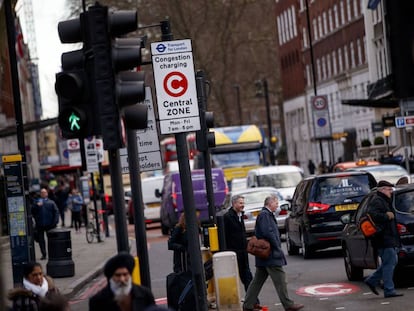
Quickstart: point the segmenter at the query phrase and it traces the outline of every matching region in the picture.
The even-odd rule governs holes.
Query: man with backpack
[[[378,182],[376,197],[372,200],[368,209],[368,213],[380,231],[372,237],[372,244],[374,248],[376,248],[381,259],[381,263],[375,272],[365,279],[365,283],[375,295],[379,295],[376,287],[378,286],[381,279],[383,280],[384,290],[384,297],[387,298],[403,296],[403,294],[396,292],[393,281],[394,270],[398,260],[397,255],[397,248],[399,245],[399,237],[396,224],[394,211],[392,205],[392,198],[391,200],[394,185],[386,181],[383,180]]]

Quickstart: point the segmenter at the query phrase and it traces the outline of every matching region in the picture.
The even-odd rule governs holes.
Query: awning
[[[397,99],[385,98],[383,99],[375,99],[377,100],[369,99],[354,99],[342,100],[341,102],[343,105],[360,106],[376,108],[387,108],[391,109],[398,108],[399,106],[399,102]]]

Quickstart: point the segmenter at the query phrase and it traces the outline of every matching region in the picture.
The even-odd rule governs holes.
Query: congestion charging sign
[[[200,123],[194,69],[191,41],[190,39],[173,41],[157,42],[151,44],[152,59],[154,74],[159,117],[161,134],[168,134],[186,132],[191,132],[200,130]]]

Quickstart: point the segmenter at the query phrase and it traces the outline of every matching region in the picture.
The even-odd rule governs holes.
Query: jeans
[[[289,298],[287,289],[286,276],[284,271],[282,267],[274,266],[272,267],[256,267],[256,272],[252,281],[250,284],[246,294],[244,303],[244,307],[247,308],[253,309],[253,305],[256,303],[258,295],[264,284],[269,275],[270,275],[274,286],[279,297],[280,301],[285,309],[291,307],[295,302]]]
[[[366,279],[366,282],[374,286],[378,285],[381,279],[383,280],[384,290],[384,295],[389,295],[395,293],[395,289],[394,285],[393,280],[394,269],[398,261],[397,252],[395,248],[382,248],[378,250],[378,254],[381,259],[381,264],[373,274]]]

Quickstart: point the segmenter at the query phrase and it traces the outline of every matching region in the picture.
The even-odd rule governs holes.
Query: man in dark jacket
[[[275,220],[274,213],[278,207],[278,198],[275,196],[270,196],[265,199],[264,207],[256,220],[255,234],[258,239],[266,239],[271,244],[271,254],[269,258],[263,259],[256,257],[256,273],[247,291],[244,302],[243,311],[253,311],[255,302],[261,289],[269,275],[271,278],[280,300],[283,306],[286,311],[296,311],[301,309],[305,306],[301,304],[295,304],[293,300],[289,298],[285,273],[282,267],[287,264],[287,262],[281,246],[281,241],[276,219]]]
[[[382,278],[384,286],[384,297],[396,297],[404,295],[395,291],[393,280],[394,269],[398,261],[397,254],[397,248],[399,245],[399,238],[391,199],[394,185],[386,181],[378,181],[376,197],[371,202],[368,211],[374,222],[380,229],[379,233],[375,235],[372,241],[373,247],[376,248],[381,259],[381,264],[374,273],[365,279],[365,282],[372,292],[377,295],[379,294],[376,287]]]
[[[50,230],[56,227],[59,220],[59,212],[55,202],[48,197],[48,192],[46,188],[42,188],[40,192],[40,198],[35,201],[32,208],[32,213],[35,220],[35,226],[37,233],[36,233],[39,245],[42,255],[41,260],[46,259],[46,252],[45,233]]]
[[[108,280],[107,286],[89,299],[89,311],[144,311],[150,306],[155,305],[155,300],[153,295],[149,289],[143,286],[132,284],[132,279],[131,277],[134,266],[134,259],[129,253],[121,252],[108,260],[104,268],[104,273]]]

